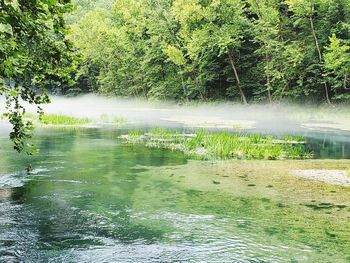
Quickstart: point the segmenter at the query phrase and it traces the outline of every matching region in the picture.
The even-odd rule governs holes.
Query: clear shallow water
[[[41,150],[40,154],[31,158],[15,154],[5,138],[0,140],[0,262],[206,262],[349,262],[350,228],[349,191],[341,187],[325,187],[321,184],[308,184],[292,178],[282,182],[277,176],[259,178],[252,163],[232,164],[187,161],[181,153],[145,148],[141,146],[124,146],[117,139],[118,131],[99,129],[79,129],[75,130],[45,130],[37,136],[38,145]],[[316,209],[309,204],[331,202],[338,206],[324,209]],[[32,175],[27,176],[24,169],[30,162],[34,168]]]

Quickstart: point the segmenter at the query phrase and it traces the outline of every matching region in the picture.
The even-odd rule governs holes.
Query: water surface
[[[186,160],[181,153],[132,145],[124,145],[117,139],[121,131],[104,129],[55,129],[42,131],[35,137],[41,152],[31,158],[14,153],[6,137],[0,139],[0,262],[200,262],[350,262],[350,205],[348,188],[323,184],[281,175],[286,167],[303,166],[303,162],[290,163],[249,161],[203,162]],[[332,168],[349,169],[349,161],[333,162],[327,161]],[[34,169],[31,175],[26,175],[25,168],[30,163]],[[322,166],[324,162],[312,162],[309,166]]]

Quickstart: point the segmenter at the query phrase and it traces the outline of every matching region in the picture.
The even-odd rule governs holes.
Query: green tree
[[[198,1],[194,0],[190,1],[175,0],[173,5],[172,12],[179,22],[181,27],[179,36],[183,41],[189,57],[195,64],[202,65],[206,62],[202,60],[212,59],[215,55],[218,58],[222,58],[227,60],[232,70],[232,75],[234,76],[241,100],[245,104],[247,104],[246,94],[242,85],[239,70],[239,60],[237,59],[245,34],[245,27],[247,27],[249,22],[243,15],[244,9],[244,2],[239,0],[205,1]],[[212,53],[212,57],[207,55]]]
[[[345,90],[349,90],[348,84],[349,80],[348,78],[350,74],[350,46],[344,43],[341,39],[337,38],[334,33],[330,38],[330,45],[324,49],[326,49],[326,52],[324,55],[325,62],[324,66],[326,70],[326,75],[332,78],[334,83],[341,83],[338,86],[342,87]]]
[[[332,5],[332,1],[328,0],[286,0],[286,2],[291,10],[292,10],[297,20],[294,23],[306,26],[305,30],[307,35],[308,30],[312,37],[314,44],[315,50],[317,51],[318,63],[318,68],[322,70],[323,59],[323,55],[322,46],[320,42],[318,31],[315,25],[315,20],[316,14],[324,13],[325,9],[329,8],[329,5]],[[329,85],[323,77],[321,70],[318,77],[323,80],[322,81],[324,88],[325,101],[329,104],[331,103],[330,98]],[[319,20],[322,20],[322,16],[318,15]]]
[[[259,45],[255,52],[259,55],[257,64],[262,70],[264,74],[263,82],[267,93],[268,100],[271,104],[275,98],[281,100],[287,87],[296,76],[303,59],[303,54],[298,42],[287,38],[285,27],[284,15],[281,11],[282,7],[281,2],[273,0],[265,1],[250,0],[250,9],[253,14],[256,14],[256,18],[253,21],[254,25],[252,37]]]
[[[48,85],[52,86],[57,85],[67,85],[71,84],[70,74],[74,68],[74,56],[72,50],[72,45],[65,37],[67,30],[65,26],[64,14],[71,9],[71,4],[66,0],[38,1],[16,0],[0,0],[0,94],[6,97],[6,115],[13,126],[13,130],[10,134],[10,138],[13,140],[15,150],[20,151],[27,147],[26,140],[31,137],[30,132],[33,128],[32,122],[22,120],[25,110],[22,102],[27,102],[38,106],[38,113],[43,113],[39,105],[50,101],[45,89]]]

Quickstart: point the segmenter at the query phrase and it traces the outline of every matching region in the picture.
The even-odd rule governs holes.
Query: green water
[[[315,183],[315,189],[309,184],[293,178],[283,181],[277,176],[261,177],[257,174],[251,176],[252,170],[242,167],[239,162],[219,163],[187,161],[181,153],[120,144],[118,138],[120,131],[100,129],[79,129],[75,130],[45,130],[39,133],[36,139],[41,153],[31,158],[14,153],[6,137],[0,138],[0,262],[184,262],[350,262],[350,227],[349,190],[338,186],[328,187]],[[34,169],[31,175],[26,175],[25,168],[30,162]],[[311,206],[331,201],[332,206]],[[244,163],[245,167],[250,167],[250,163]]]

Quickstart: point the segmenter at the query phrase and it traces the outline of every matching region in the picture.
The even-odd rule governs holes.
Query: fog
[[[171,102],[150,101],[131,99],[110,98],[94,95],[86,95],[72,98],[51,96],[52,103],[42,106],[46,114],[59,114],[80,117],[87,117],[93,120],[94,125],[100,125],[108,119],[119,118],[124,118],[129,125],[143,126],[145,125],[158,126],[198,128],[201,127],[211,129],[237,129],[251,130],[270,133],[295,133],[308,130],[341,130],[346,131],[350,130],[349,121],[344,121],[343,116],[348,116],[349,108],[344,108],[339,109],[332,107],[300,106],[283,104],[275,105],[260,105],[258,104],[246,106],[232,103],[195,103],[188,105],[180,105],[179,103]],[[26,105],[27,112],[36,113],[36,108],[31,105]],[[3,106],[3,99],[1,102]]]

